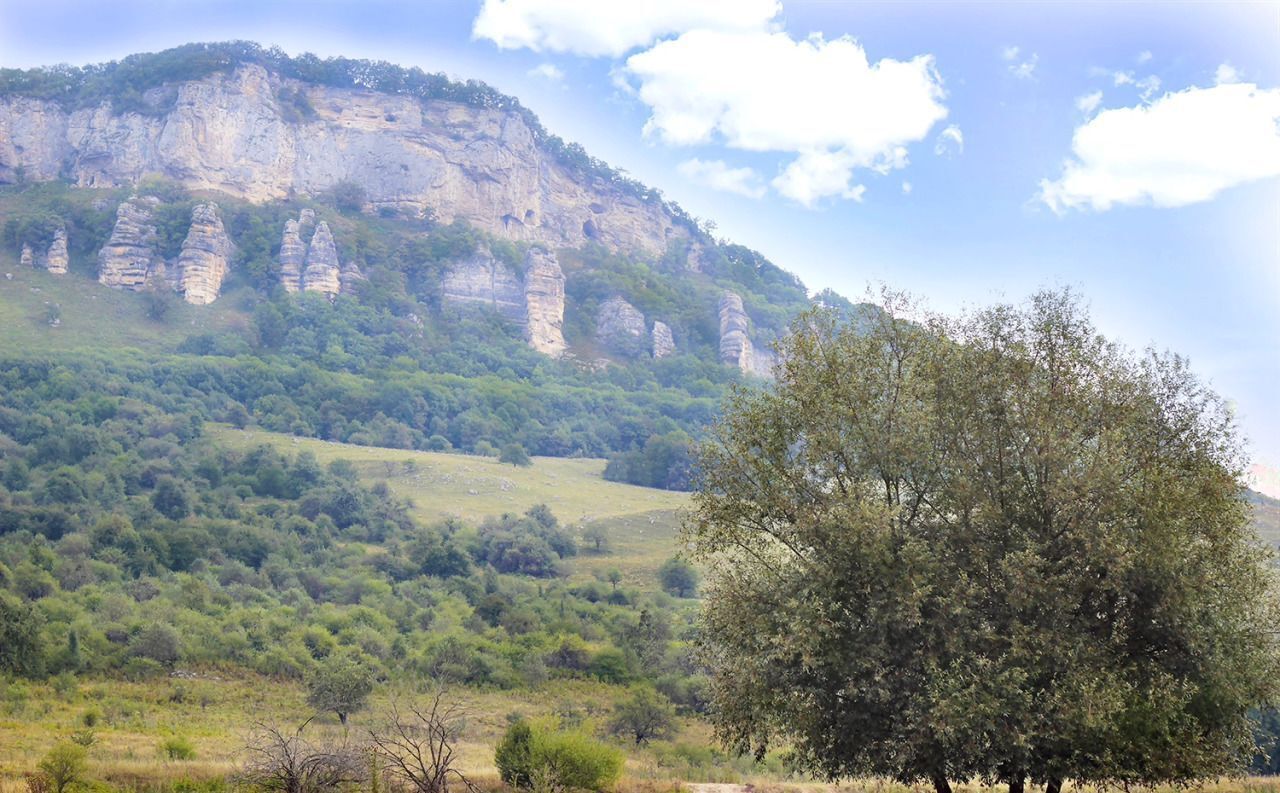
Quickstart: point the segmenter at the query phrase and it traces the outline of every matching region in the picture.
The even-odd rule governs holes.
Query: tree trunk
[[[1061,777],[1053,776],[1046,781],[1045,789],[1045,793],[1061,793],[1063,781]]]
[[[945,775],[940,772],[936,772],[933,777],[932,781],[935,789],[935,793],[952,793],[952,789]]]
[[[1025,783],[1025,777],[1021,774],[1016,774],[1009,779],[1008,786],[1008,793],[1024,793]]]

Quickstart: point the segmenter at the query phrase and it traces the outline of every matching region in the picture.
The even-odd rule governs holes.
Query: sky
[[[521,99],[549,129],[656,188],[697,216],[714,221],[717,235],[756,249],[815,289],[829,288],[855,299],[881,283],[919,295],[934,310],[954,312],[1023,298],[1038,288],[1071,287],[1084,296],[1101,331],[1137,350],[1150,346],[1186,355],[1193,369],[1233,404],[1255,461],[1280,467],[1280,102],[1280,2],[1053,3],[805,2],[798,0],[469,0],[465,2],[170,0],[91,2],[0,0],[0,65],[85,64],[195,41],[249,39],[289,51],[379,59],[486,82]]]

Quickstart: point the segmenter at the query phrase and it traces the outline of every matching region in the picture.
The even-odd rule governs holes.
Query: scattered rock
[[[183,243],[176,269],[177,286],[186,301],[191,304],[204,305],[211,303],[219,296],[221,285],[229,269],[234,248],[218,215],[218,206],[214,203],[201,203],[193,207],[191,226]]]
[[[652,355],[654,359],[660,359],[671,355],[675,350],[674,339],[670,327],[661,321],[655,321],[651,332],[652,344]]]
[[[629,357],[638,357],[646,352],[646,330],[645,319],[642,313],[621,297],[614,297],[601,304],[597,311],[597,339],[604,347],[617,354]]]
[[[302,279],[302,290],[320,292],[330,297],[337,295],[341,288],[340,269],[335,243],[327,222],[320,221],[311,240],[306,259],[306,266]]]

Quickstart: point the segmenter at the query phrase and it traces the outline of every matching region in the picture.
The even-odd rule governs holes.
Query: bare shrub
[[[239,782],[273,793],[324,793],[344,785],[364,782],[367,771],[362,752],[344,739],[340,742],[306,740],[302,735],[310,719],[293,731],[263,722],[256,723],[245,748],[246,758],[237,776]]]
[[[467,712],[460,704],[447,702],[445,692],[437,692],[426,706],[409,705],[403,708],[393,699],[389,707],[386,727],[369,731],[373,751],[385,762],[388,776],[413,793],[448,793],[451,786],[460,786],[470,793],[478,793],[478,787],[453,766],[455,759],[455,748]]]

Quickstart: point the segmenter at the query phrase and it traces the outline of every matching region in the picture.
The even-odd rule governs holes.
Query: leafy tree
[[[41,616],[34,606],[23,602],[6,592],[0,590],[0,672],[34,677],[44,672],[44,659],[41,641]]]
[[[612,719],[609,724],[610,731],[616,735],[624,735],[633,739],[636,745],[642,745],[652,740],[661,740],[671,737],[676,730],[675,712],[669,700],[664,696],[648,686],[637,686],[626,699],[615,705]]]
[[[137,657],[148,659],[164,666],[173,666],[181,657],[181,642],[177,633],[172,627],[162,624],[155,624],[143,630],[131,643],[130,648],[131,654]]]
[[[84,777],[87,767],[85,747],[71,742],[61,742],[52,747],[38,765],[40,771],[50,783],[54,793],[63,793],[67,788],[80,782]]]
[[[587,526],[583,531],[583,539],[591,544],[595,554],[602,554],[608,551],[609,547],[609,540],[608,533],[600,523],[594,523]]]
[[[364,708],[373,689],[374,681],[369,668],[355,659],[341,657],[331,659],[322,664],[308,683],[308,703],[318,710],[334,712],[345,727],[349,715]]]
[[[691,597],[696,593],[700,578],[698,572],[691,563],[676,555],[663,563],[658,572],[659,581],[664,591],[678,597]]]
[[[518,467],[528,467],[532,465],[532,461],[524,447],[520,443],[513,443],[504,444],[500,451],[498,459],[503,463],[508,463]]]
[[[1242,458],[1227,407],[1192,376],[1181,359],[1152,353],[1138,358],[1101,338],[1070,293],[1038,293],[1026,306],[1000,306],[957,320],[904,321],[898,299],[864,329],[842,324],[819,312],[801,319],[783,345],[784,366],[773,391],[737,393],[700,456],[701,485],[686,529],[691,546],[714,569],[702,636],[718,733],[731,745],[761,755],[780,740],[792,743],[798,764],[829,779],[873,773],[949,791],[949,780],[979,777],[1021,791],[1028,780],[1058,791],[1064,779],[1126,785],[1189,781],[1225,772],[1253,755],[1249,709],[1276,694],[1277,648],[1262,627],[1276,624],[1276,597],[1266,554],[1256,547],[1238,485]]]
[[[517,719],[507,729],[495,750],[495,764],[499,770],[502,781],[509,786],[517,788],[531,788],[531,773],[533,769],[533,730],[525,719]]]

